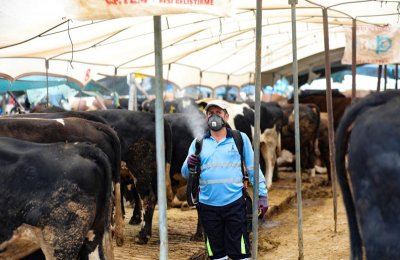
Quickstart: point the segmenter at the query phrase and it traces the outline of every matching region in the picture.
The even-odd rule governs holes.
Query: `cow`
[[[318,133],[316,151],[316,157],[318,161],[319,159],[320,165],[317,166],[322,166],[327,168],[326,169],[328,180],[327,184],[331,184],[331,170],[329,144],[328,122],[328,114],[325,112],[321,112],[320,115],[320,123]],[[316,167],[318,163],[316,163]]]
[[[0,175],[2,180],[0,184],[0,259],[20,259],[41,249],[46,259],[88,259],[89,255],[101,259],[113,259],[113,252],[110,233],[111,209],[111,166],[107,157],[100,149],[89,143],[59,143],[41,144],[5,137],[0,137]]]
[[[276,181],[278,178],[278,169],[277,160],[280,155],[281,157],[282,148],[281,139],[283,123],[284,123],[284,117],[282,109],[280,105],[276,102],[268,102],[260,101],[260,125],[261,129],[266,129],[264,131],[263,138],[260,142],[260,149],[262,154],[266,154],[272,156],[266,161],[274,164],[267,167],[263,167],[262,170],[265,171],[265,168],[272,168],[273,172],[272,177],[273,177],[272,181]],[[255,102],[248,101],[245,103],[249,104],[252,109],[255,109]],[[266,163],[263,157],[260,157],[262,165]],[[272,151],[275,148],[276,150],[274,154]],[[272,152],[268,152],[269,149]]]
[[[156,153],[155,130],[156,130],[155,121],[155,115],[151,113],[145,112],[114,109],[85,112],[100,117],[117,132],[121,145],[121,158],[126,164],[126,166],[133,175],[135,179],[135,187],[143,203],[143,213],[138,212],[134,212],[133,218],[137,218],[135,214],[143,214],[144,223],[135,241],[140,244],[146,244],[151,237],[152,227],[152,219],[157,201],[157,176]],[[170,125],[164,119],[165,154],[166,153],[166,182],[168,203],[172,202],[173,196],[169,171],[171,163],[172,146],[171,137],[172,134]]]
[[[342,191],[342,195],[347,214],[350,235],[352,259],[363,259],[363,250],[367,259],[400,259],[400,244],[399,240],[400,228],[400,180],[399,176],[400,170],[399,160],[400,156],[400,133],[399,129],[400,121],[398,116],[400,107],[400,92],[396,90],[388,91],[372,94],[350,106],[346,111],[337,129],[335,142],[336,146],[336,156],[337,176]],[[348,150],[348,168],[346,173],[345,157]]]
[[[336,129],[345,110],[351,103],[351,98],[349,98],[344,95],[337,90],[332,90],[332,103],[333,113],[334,125],[334,129]],[[299,103],[304,104],[316,104],[319,108],[320,112],[327,112],[326,95],[326,90],[316,91],[306,90],[308,91],[301,91],[299,98]],[[293,103],[293,98],[287,102]]]
[[[206,117],[204,113],[200,114],[196,113],[191,114],[181,113],[175,113],[173,114],[168,114],[164,115],[165,120],[170,124],[172,131],[172,141],[173,145],[171,163],[171,183],[174,194],[174,199],[172,202],[172,206],[182,206],[186,204],[186,179],[182,178],[181,169],[186,158],[188,150],[194,138],[202,138],[207,129]],[[190,239],[196,241],[201,241],[203,238],[202,226],[200,221],[198,221],[195,234]]]
[[[315,173],[315,152],[319,129],[320,121],[320,112],[318,107],[313,104],[299,104],[299,120],[300,142],[300,163],[302,170],[310,170],[312,177]],[[295,154],[295,136],[294,113],[294,104],[287,104],[285,105],[281,105],[284,116],[284,123],[282,129],[282,149],[287,150],[293,154]]]
[[[138,193],[133,195],[137,198],[140,194],[140,198],[143,202],[144,213],[140,210],[141,206],[137,203],[130,222],[137,225],[144,218],[144,223],[141,230],[136,238],[136,242],[140,244],[146,244],[151,236],[152,219],[157,199],[157,181],[155,131],[155,114],[144,112],[135,112],[122,109],[111,109],[109,110],[96,111],[51,113],[35,114],[38,116],[43,116],[47,118],[58,118],[64,116],[80,117],[103,122],[115,130],[119,138],[121,145],[121,160],[125,162],[126,166],[135,178],[135,182],[133,191]],[[173,196],[169,172],[171,161],[172,148],[171,135],[171,129],[168,123],[164,121],[164,128],[166,160],[166,178],[167,196],[168,204],[172,204]],[[47,113],[47,110],[42,111]],[[35,117],[35,115],[30,116]]]
[[[122,245],[124,240],[124,224],[122,216],[120,186],[120,172],[121,150],[118,136],[114,130],[104,124],[78,118],[63,118],[53,119],[31,118],[25,118],[21,116],[17,117],[4,117],[0,118],[0,136],[16,138],[23,140],[42,143],[63,142],[91,142],[100,148],[108,157],[112,166],[114,189],[115,187],[115,200],[116,214],[115,218],[116,224],[114,229],[118,247]],[[33,114],[25,114],[28,115],[35,115]],[[35,116],[38,117],[37,113]]]

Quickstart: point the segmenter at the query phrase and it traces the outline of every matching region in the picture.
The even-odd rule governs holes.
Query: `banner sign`
[[[392,64],[400,62],[400,32],[399,27],[387,26],[364,25],[356,26],[356,64]],[[342,61],[343,64],[352,64],[352,28],[345,28],[346,44],[344,54]]]
[[[232,16],[234,12],[233,3],[234,0],[88,0],[84,1],[80,0],[71,0],[66,2],[67,4],[67,13],[69,14],[69,18],[74,18],[80,20],[92,20],[109,19],[125,17],[144,16],[157,16],[169,14],[192,13],[201,13],[219,16]]]

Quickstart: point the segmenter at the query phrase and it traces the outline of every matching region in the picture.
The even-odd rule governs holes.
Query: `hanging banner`
[[[367,25],[360,25],[356,27],[356,64],[392,64],[400,62],[400,32],[399,27]],[[343,64],[352,64],[352,27],[345,28],[346,44],[344,54],[342,61]]]
[[[232,16],[234,12],[233,3],[234,0],[88,0],[84,1],[78,0],[69,0],[71,1],[66,1],[68,17],[80,20],[92,20],[109,19],[125,17],[146,16],[157,16],[169,14],[192,13],[201,13],[219,16]]]

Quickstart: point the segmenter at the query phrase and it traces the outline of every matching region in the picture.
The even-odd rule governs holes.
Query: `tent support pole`
[[[48,76],[49,64],[49,60],[46,59],[45,61],[46,73],[46,107],[49,107],[49,80]]]
[[[127,77],[127,79],[129,87],[129,95],[128,110],[135,111],[137,111],[138,107],[137,102],[137,85],[138,85],[135,78],[137,76],[133,73],[130,73]]]
[[[154,26],[154,42],[155,64],[156,100],[155,104],[156,134],[156,144],[157,166],[157,187],[158,195],[159,217],[160,255],[159,259],[163,260],[168,259],[168,236],[166,212],[166,190],[165,161],[164,126],[163,86],[163,78],[162,67],[163,63],[162,58],[162,45],[161,22],[161,16],[153,16]]]
[[[379,65],[378,68],[378,75],[377,90],[375,91],[380,92],[381,79],[382,75],[382,65]]]
[[[302,183],[301,175],[300,152],[300,140],[299,117],[299,113],[298,80],[298,67],[297,48],[296,13],[296,8],[297,0],[289,0],[289,4],[291,5],[291,13],[292,35],[292,51],[293,55],[292,72],[293,76],[294,98],[294,105],[295,141],[296,172],[296,188],[297,198],[298,220],[298,243],[299,255],[298,260],[304,260],[303,235],[303,225],[302,204],[301,181]]]
[[[356,63],[357,65],[356,57],[357,53],[356,52],[356,19],[353,19],[352,24],[352,90],[351,101],[352,103],[355,101],[356,95]]]
[[[383,67],[384,79],[384,91],[386,91],[387,87],[387,66],[386,63]]]
[[[258,249],[258,205],[259,183],[259,168],[260,146],[260,102],[261,80],[261,49],[262,27],[262,0],[257,0],[256,5],[256,32],[255,55],[255,72],[256,76],[255,87],[255,105],[254,128],[254,170],[253,197],[252,220],[252,259],[257,259]]]
[[[397,91],[398,87],[398,64],[395,64],[395,88]]]
[[[330,53],[329,43],[328,20],[327,9],[325,7],[323,10],[323,24],[324,38],[325,60],[325,64],[326,86],[326,100],[328,116],[328,131],[329,147],[330,163],[331,177],[333,197],[334,221],[334,232],[337,233],[337,190],[335,154],[334,131],[333,107],[332,102],[331,78]]]

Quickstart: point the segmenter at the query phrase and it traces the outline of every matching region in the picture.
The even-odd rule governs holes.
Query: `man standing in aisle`
[[[250,259],[250,244],[246,221],[245,178],[248,172],[251,182],[253,182],[254,174],[253,167],[254,153],[249,139],[246,134],[239,132],[242,138],[243,167],[240,153],[233,137],[233,130],[227,127],[226,123],[229,117],[225,101],[221,100],[213,100],[205,108],[209,130],[204,136],[200,156],[195,155],[195,139],[189,149],[188,156],[182,167],[182,173],[185,178],[189,178],[189,167],[201,166],[201,172],[199,180],[199,201],[198,208],[201,222],[204,230],[206,249],[210,259]],[[268,208],[267,191],[264,176],[260,171],[259,178],[259,216],[263,221]]]

